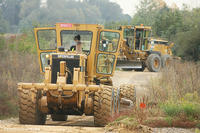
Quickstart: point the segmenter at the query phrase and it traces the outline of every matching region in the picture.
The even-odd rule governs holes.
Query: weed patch
[[[1,90],[0,97],[0,119],[6,118],[7,117],[14,116],[18,114],[17,101],[17,83],[22,82],[40,82],[42,81],[42,77],[40,74],[38,61],[37,54],[35,54],[35,47],[36,47],[33,36],[30,32],[28,35],[20,35],[18,36],[14,35],[10,37],[4,38],[0,35],[0,55],[1,59],[0,68],[0,92]]]

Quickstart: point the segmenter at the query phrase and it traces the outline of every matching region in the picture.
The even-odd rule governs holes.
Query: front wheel
[[[170,55],[163,55],[162,58],[162,67],[164,68],[169,66],[170,62],[172,59]]]
[[[37,125],[41,125],[45,124],[46,119],[46,115],[42,113],[39,109],[39,100],[41,97],[41,91],[34,91],[22,89],[23,90],[19,90],[19,120],[21,124],[28,124]]]
[[[104,85],[104,89],[100,91],[96,92],[95,91],[94,104],[94,124],[97,126],[104,126],[109,123],[109,121],[113,118],[115,114],[119,112],[120,101],[117,101],[115,97],[116,92],[114,88],[113,87],[105,86]]]

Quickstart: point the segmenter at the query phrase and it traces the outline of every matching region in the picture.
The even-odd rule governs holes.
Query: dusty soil
[[[39,126],[41,125],[23,125],[19,124],[18,118],[12,118],[5,120],[1,120],[0,123],[0,133],[36,133],[34,132],[41,133],[95,133],[93,132],[98,133],[106,132],[106,130],[102,127],[94,127],[93,118],[92,116],[88,117],[89,116],[68,116],[68,121],[64,122],[53,122],[48,116],[46,124],[46,125]],[[115,76],[113,77],[114,85],[117,86],[124,83],[133,84],[136,86],[137,90],[137,94],[136,94],[138,99],[146,93],[148,93],[146,89],[145,89],[147,84],[148,86],[148,81],[157,76],[159,76],[159,73],[145,72],[138,72],[130,71],[126,72],[119,71],[115,72]],[[153,132],[166,133],[173,133],[177,132],[184,133],[188,133],[192,132],[191,130],[179,129],[163,128],[165,129],[153,129]]]
[[[148,92],[147,87],[151,79],[152,80],[154,78],[159,76],[159,73],[147,72],[148,71],[143,72],[127,71],[117,71],[116,73],[115,71],[115,76],[113,77],[114,85],[115,86],[120,86],[122,84],[133,84],[135,86],[136,90],[136,92],[137,100],[144,96],[144,95],[148,95]]]

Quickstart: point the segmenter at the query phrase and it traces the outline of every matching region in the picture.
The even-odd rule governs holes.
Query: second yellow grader
[[[121,46],[120,55],[117,63],[117,67],[123,69],[123,70],[127,70],[144,71],[145,68],[152,72],[159,72],[161,68],[166,66],[171,59],[172,57],[172,53],[171,48],[173,47],[173,43],[169,45],[168,41],[163,40],[159,39],[155,39],[151,38],[151,27],[140,25],[142,26],[121,26],[120,29],[123,33],[124,42]]]

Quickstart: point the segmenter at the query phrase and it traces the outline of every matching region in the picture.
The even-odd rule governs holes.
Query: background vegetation
[[[159,76],[152,79],[147,86],[148,90],[147,95],[137,99],[137,106],[130,110],[127,110],[121,113],[117,119],[108,125],[108,127],[112,127],[113,129],[117,129],[120,127],[128,129],[132,131],[135,130],[141,130],[141,124],[150,127],[158,128],[159,127],[168,127],[191,128],[200,128],[200,79],[198,78],[200,74],[200,64],[192,62],[179,62],[172,62],[169,66],[164,68]],[[147,105],[142,107],[141,103]],[[196,131],[199,132],[199,130]]]
[[[152,26],[152,28],[153,36],[159,38],[164,38],[170,41],[175,43],[175,46],[173,50],[175,55],[182,57],[185,60],[196,61],[200,60],[200,43],[199,39],[200,33],[200,8],[196,8],[191,10],[190,11],[186,4],[182,10],[176,7],[168,7],[164,1],[161,6],[161,4],[160,3],[156,3],[155,0],[141,0],[140,4],[137,8],[137,10],[136,14],[132,17],[131,24],[134,25],[138,25],[143,24],[147,26]],[[111,28],[116,27],[122,24],[128,24],[125,22],[111,22],[106,25],[106,26]]]
[[[0,97],[0,119],[5,118],[11,115],[13,115],[12,116],[17,114],[17,83],[24,81],[25,82],[41,82],[42,78],[40,74],[38,62],[36,53],[35,49],[33,34],[29,33],[28,35],[24,34],[19,36],[13,35],[6,39],[6,38],[1,35],[0,38],[0,55],[1,59],[0,68],[0,92],[1,90]]]
[[[168,7],[164,1],[161,3],[157,2],[154,0],[141,0],[136,13],[132,16],[127,15],[122,13],[122,10],[119,5],[108,0],[47,0],[47,4],[42,4],[40,0],[0,0],[0,33],[22,33],[33,28],[34,26],[39,25],[53,25],[57,22],[82,23],[96,23],[105,25],[108,28],[116,28],[120,25],[126,24],[137,25],[143,24],[148,26],[152,26],[153,36],[158,37],[165,38],[170,41],[175,42],[174,52],[177,56],[181,56],[183,59],[188,60],[198,61],[200,58],[200,41],[199,37],[200,33],[200,9],[196,8],[191,10],[185,4],[183,9],[181,11],[177,6],[172,7]]]
[[[149,88],[150,99],[149,100],[154,102],[156,103],[158,108],[171,123],[175,120],[186,121],[184,122],[192,121],[195,127],[195,123],[198,128],[199,127],[200,121],[199,122],[200,116],[200,81],[198,77],[199,77],[200,73],[200,65],[199,63],[189,62],[172,62],[171,65],[163,69],[162,74],[159,78],[152,80],[151,84]],[[188,124],[188,126],[191,125],[192,124]]]

